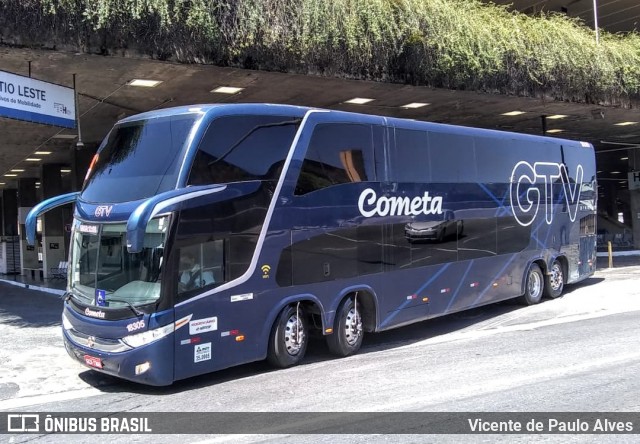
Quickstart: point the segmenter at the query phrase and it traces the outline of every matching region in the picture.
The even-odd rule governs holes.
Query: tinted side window
[[[539,142],[528,140],[500,139],[477,137],[475,141],[478,176],[478,183],[509,183],[513,169],[521,161],[526,161],[531,165],[539,161],[560,163],[560,151],[557,146],[551,143]]]
[[[285,116],[229,116],[216,119],[209,126],[199,146],[188,181],[189,185],[202,185],[214,183],[225,183],[258,179],[265,180],[277,180],[299,125],[300,119]]]
[[[295,195],[302,195],[331,186],[347,183],[377,180],[374,168],[375,162],[373,148],[372,126],[368,125],[356,124],[321,124],[316,126],[312,135],[296,186]]]
[[[422,131],[402,129],[395,129],[395,150],[392,151],[391,158],[391,169],[390,180],[396,182],[410,182],[425,183],[430,182],[429,168],[428,137],[426,132]]]
[[[472,137],[455,134],[442,133],[436,132],[429,132],[429,161],[431,177],[431,181],[437,183],[446,183],[475,182],[477,177],[475,156],[474,151],[474,141]]]

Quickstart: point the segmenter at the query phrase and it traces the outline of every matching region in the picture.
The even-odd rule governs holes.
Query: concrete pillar
[[[43,214],[42,221],[43,268],[44,268],[45,277],[49,277],[51,268],[57,268],[60,262],[67,260],[65,240],[65,213],[68,213],[64,206],[53,209]],[[47,199],[65,193],[61,171],[66,166],[58,164],[47,164],[42,165],[41,184],[43,199]]]
[[[630,215],[633,239],[634,249],[640,249],[640,189],[636,189],[637,184],[640,180],[640,159],[635,159],[639,156],[630,156],[629,165],[629,179],[628,183],[629,185]]]
[[[605,196],[606,196],[604,204],[606,213],[611,219],[617,220],[617,190],[614,181],[609,181],[604,183],[605,189]]]
[[[31,208],[38,203],[35,183],[38,180],[34,178],[19,178],[17,195],[18,199],[18,218],[20,238],[21,268],[22,274],[32,275],[38,279],[40,275],[39,271],[34,272],[33,270],[42,268],[41,267],[38,257],[38,244],[29,246],[26,241],[26,232],[25,227],[26,217]]]
[[[2,202],[3,206],[2,217],[2,240],[1,244],[2,260],[0,260],[0,273],[11,274],[20,273],[20,247],[17,236],[18,234],[18,213],[17,190],[13,189],[2,189]]]

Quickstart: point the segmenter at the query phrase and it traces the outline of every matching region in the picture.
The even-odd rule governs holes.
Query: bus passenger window
[[[215,183],[227,183],[252,180],[263,180],[274,181],[278,179],[289,150],[301,120],[286,116],[239,115],[241,116],[227,116],[216,119],[209,126],[200,144],[189,175],[188,185],[203,185]]]
[[[314,130],[301,170],[296,186],[295,195],[302,195],[334,185],[375,180],[373,147],[371,126],[358,124],[320,124]]]
[[[396,149],[392,151],[391,168],[390,179],[395,182],[406,183],[416,182],[417,183],[426,183],[430,181],[428,151],[428,139],[427,132],[397,128],[395,130],[395,139]]]

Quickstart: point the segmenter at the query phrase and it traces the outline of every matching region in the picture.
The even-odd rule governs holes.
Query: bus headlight
[[[170,334],[174,331],[174,324],[172,323],[163,327],[156,329],[132,335],[127,336],[122,339],[122,343],[123,342],[131,347],[139,347],[156,341]]]
[[[62,316],[62,325],[65,331],[66,330],[71,330],[73,327],[71,323],[68,319],[65,313],[63,311]]]

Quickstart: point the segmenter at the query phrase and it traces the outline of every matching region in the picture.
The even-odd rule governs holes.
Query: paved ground
[[[597,271],[595,276],[578,285],[569,287],[562,298],[530,307],[499,304],[366,337],[362,352],[347,359],[331,359],[322,340],[311,343],[305,365],[273,372],[265,362],[256,363],[180,382],[169,388],[148,388],[91,372],[68,358],[62,344],[59,328],[60,300],[52,295],[0,285],[0,360],[3,370],[0,376],[0,410],[24,410],[40,412],[275,412],[338,412],[505,411],[541,412],[550,411],[640,411],[640,348],[640,291],[636,284],[640,266],[629,266]],[[522,435],[451,436],[397,435],[354,436],[334,435],[250,435],[220,436],[175,435],[134,438],[146,442],[254,442],[258,441],[299,442],[442,442],[479,441],[530,442],[532,436]],[[544,441],[634,442],[633,436],[549,436],[537,437]],[[86,442],[86,435],[39,437],[39,442]],[[376,426],[388,424],[389,430],[397,432],[398,422],[384,416]],[[276,424],[260,424],[254,432],[277,432]],[[177,419],[165,421],[167,427],[185,427],[185,422]],[[35,436],[13,436],[15,443],[31,440]],[[197,429],[198,421],[187,425]]]

